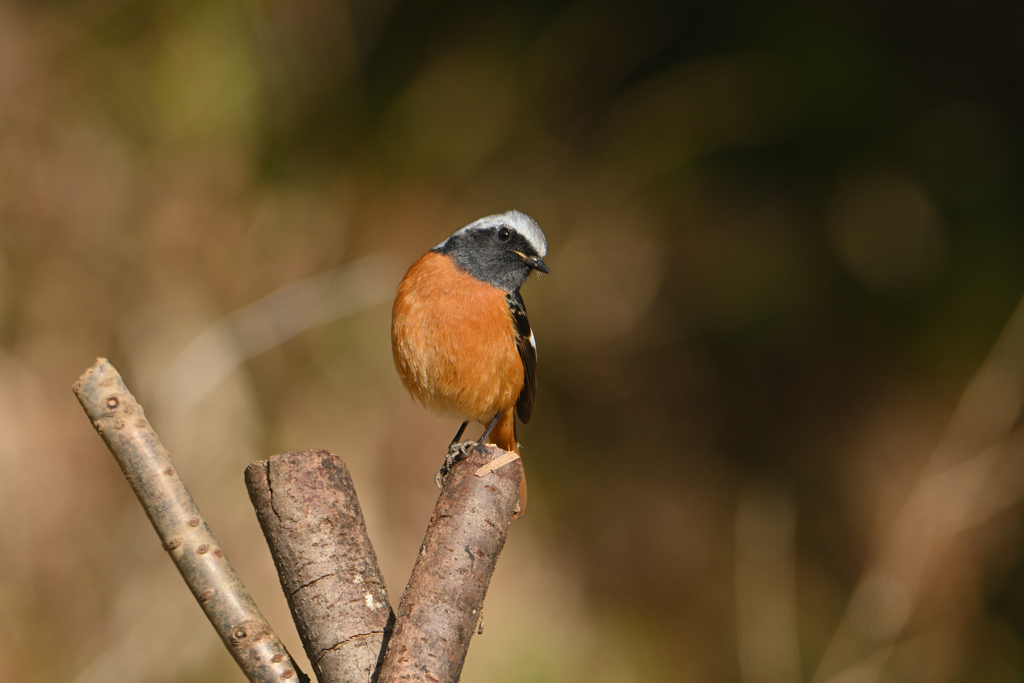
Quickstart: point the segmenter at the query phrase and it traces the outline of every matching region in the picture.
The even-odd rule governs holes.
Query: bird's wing
[[[506,298],[515,326],[515,343],[524,367],[524,382],[516,403],[516,411],[520,419],[524,424],[528,422],[531,414],[536,392],[536,372],[537,356],[535,340],[530,325],[524,303],[518,291],[507,294]]]

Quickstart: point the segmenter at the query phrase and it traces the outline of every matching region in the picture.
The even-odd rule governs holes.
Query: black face
[[[547,268],[530,242],[521,234],[507,225],[500,224],[495,226],[470,229],[453,234],[448,240],[434,249],[434,251],[450,256],[457,265],[479,279],[509,292],[517,291],[534,268],[548,273]]]

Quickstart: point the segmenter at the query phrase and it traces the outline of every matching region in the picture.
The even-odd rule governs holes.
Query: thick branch
[[[440,495],[397,615],[397,621],[379,677],[379,683],[392,683],[406,680],[452,682],[458,681],[472,636],[480,623],[484,597],[518,500],[518,487],[523,474],[521,463],[516,460],[480,477],[476,476],[479,468],[506,453],[492,445],[471,450],[469,458],[455,466]]]
[[[249,680],[256,682],[308,680],[299,670],[254,603],[218,544],[181,479],[176,472],[167,451],[145,417],[142,408],[127,389],[118,373],[106,359],[101,358],[74,384],[74,391],[94,426],[113,454],[144,508],[160,538],[201,607]]]
[[[341,459],[322,450],[288,453],[250,464],[246,470],[246,485],[272,553],[282,585],[305,648],[320,683],[367,683],[374,678],[393,618],[386,587],[366,531],[361,509],[347,468]]]

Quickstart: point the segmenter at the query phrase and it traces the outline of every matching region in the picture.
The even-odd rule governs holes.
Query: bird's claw
[[[466,441],[459,443],[454,443],[450,446],[443,465],[435,476],[435,483],[439,489],[442,488],[453,466],[458,462],[467,458],[472,447],[477,445],[477,441]]]

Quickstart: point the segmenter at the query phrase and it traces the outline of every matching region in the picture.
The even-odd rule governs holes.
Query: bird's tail
[[[519,454],[519,447],[515,432],[515,411],[514,407],[504,413],[490,434],[488,441],[496,445],[503,450]],[[513,519],[521,516],[525,510],[527,499],[527,488],[525,472],[519,486],[519,510],[514,514]]]

